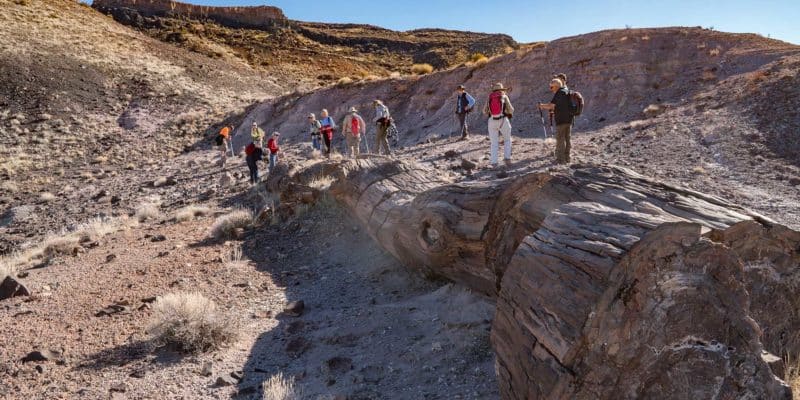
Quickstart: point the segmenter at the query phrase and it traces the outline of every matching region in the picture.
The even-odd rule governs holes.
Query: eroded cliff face
[[[230,7],[217,7],[196,5],[168,0],[94,0],[92,6],[97,9],[104,12],[116,9],[125,8],[137,10],[142,16],[175,17],[183,17],[197,19],[210,19],[224,25],[236,28],[270,28],[287,23],[287,19],[280,8],[269,6]]]
[[[308,183],[322,175],[335,178],[330,193],[354,214],[379,244],[410,267],[452,279],[496,299],[497,308],[491,331],[501,392],[506,399],[733,398],[790,398],[790,392],[781,379],[784,369],[772,354],[799,354],[794,333],[800,325],[800,318],[795,317],[800,244],[800,234],[744,209],[714,197],[655,181],[618,167],[582,165],[558,172],[534,173],[513,178],[473,183],[454,183],[417,164],[373,156],[342,162],[320,162],[304,169],[279,169],[269,177],[268,187],[281,195],[283,212],[297,203],[318,197]]]

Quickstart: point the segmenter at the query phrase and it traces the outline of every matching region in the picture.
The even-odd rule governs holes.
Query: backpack
[[[584,99],[579,92],[573,90],[569,90],[569,94],[571,105],[572,116],[578,116],[582,113],[584,106]]]
[[[350,122],[351,126],[351,132],[353,136],[358,136],[360,133],[360,125],[359,120],[357,116],[353,115]]]
[[[490,94],[489,99],[489,108],[491,115],[500,115],[504,114],[504,108],[505,110],[503,99],[503,93],[500,91],[495,91]]]
[[[217,146],[219,146],[223,145],[224,141],[224,139],[223,135],[217,135],[215,139],[215,142]]]

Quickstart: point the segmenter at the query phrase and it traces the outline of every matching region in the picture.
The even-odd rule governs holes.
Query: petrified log
[[[535,173],[487,182],[453,183],[421,165],[374,157],[339,163],[326,162],[283,176],[270,177],[270,188],[288,193],[302,192],[307,183],[322,174],[337,178],[330,191],[364,225],[374,240],[408,266],[455,280],[496,299],[497,309],[492,332],[502,396],[511,399],[564,398],[785,398],[789,392],[762,357],[763,349],[776,354],[797,354],[797,301],[798,233],[715,197],[660,183],[621,168],[587,165],[556,173]]]

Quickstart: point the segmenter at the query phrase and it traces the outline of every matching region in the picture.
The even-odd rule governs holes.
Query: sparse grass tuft
[[[14,182],[10,181],[5,181],[1,183],[0,184],[0,191],[8,192],[9,193],[16,193],[20,190],[19,189],[18,185]]]
[[[691,172],[696,175],[704,175],[708,173],[706,169],[701,166],[696,166],[692,168]]]
[[[12,276],[16,273],[16,269],[15,266],[10,263],[9,263],[4,260],[0,260],[0,282],[2,282],[8,276]]]
[[[241,247],[237,246],[232,247],[224,250],[221,256],[222,261],[224,266],[229,270],[234,269],[240,269],[247,265],[247,261],[243,259],[243,253]]]
[[[183,222],[192,220],[197,217],[204,216],[210,213],[210,208],[203,206],[189,205],[178,210],[175,215],[175,220],[179,222]]]
[[[49,192],[42,192],[40,195],[40,200],[44,202],[51,202],[55,200],[56,198],[57,197],[53,194]]]
[[[172,293],[159,297],[156,301],[153,308],[153,316],[148,331],[156,342],[160,344],[175,346],[178,350],[191,353],[202,352],[217,349],[235,340],[237,334],[236,329],[230,321],[219,313],[215,303],[201,294],[196,293]]]
[[[213,224],[211,228],[211,236],[218,240],[231,238],[235,236],[236,229],[245,228],[251,225],[253,219],[253,215],[251,211],[246,209],[237,209],[227,214],[219,217],[218,217]]]
[[[483,54],[479,52],[478,52],[471,54],[470,61],[473,62],[473,63],[483,59],[487,59],[487,57]]]
[[[285,378],[281,372],[263,383],[263,400],[301,400],[303,397],[302,388],[295,386],[294,378]]]
[[[161,214],[159,206],[154,203],[146,202],[139,205],[136,209],[134,216],[139,222],[143,222],[150,219],[158,219]]]
[[[329,189],[331,185],[335,180],[334,178],[328,175],[324,175],[322,176],[318,176],[308,183],[308,186],[314,189],[323,191]]]
[[[424,75],[433,72],[434,67],[429,64],[413,64],[411,68],[411,72],[414,74],[419,75]]]
[[[477,60],[472,63],[475,68],[480,68],[488,64],[489,63],[489,59],[485,57],[482,58]]]
[[[794,398],[800,398],[800,365],[790,357],[788,356],[784,358],[785,370],[785,374],[784,378],[791,389]]]
[[[349,77],[342,77],[337,81],[337,85],[347,85],[353,83],[353,79]]]

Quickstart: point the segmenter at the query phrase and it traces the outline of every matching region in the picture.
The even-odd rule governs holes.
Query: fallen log
[[[502,395],[509,399],[565,398],[686,398],[721,397],[785,398],[789,392],[762,356],[762,349],[777,354],[798,354],[797,305],[798,233],[719,198],[658,182],[619,167],[580,165],[562,172],[536,173],[490,181],[453,183],[425,166],[378,157],[370,157],[344,162],[324,162],[270,179],[270,189],[290,194],[322,174],[335,177],[330,193],[348,209],[378,243],[407,266],[454,280],[497,300],[497,311],[492,331]]]

